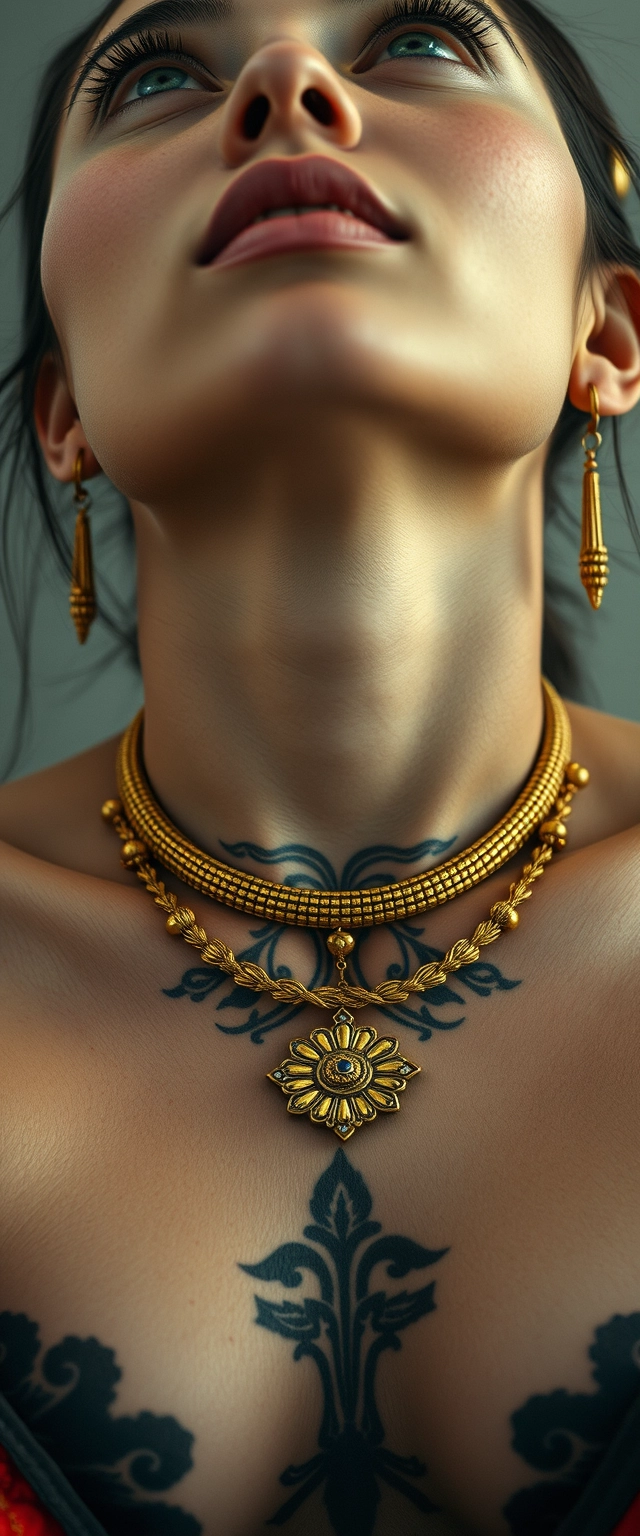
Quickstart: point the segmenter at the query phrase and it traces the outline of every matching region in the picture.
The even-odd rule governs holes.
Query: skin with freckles
[[[541,728],[542,480],[547,444],[566,395],[582,410],[595,383],[604,416],[630,411],[640,394],[640,285],[633,271],[582,270],[586,217],[581,183],[541,79],[501,15],[401,15],[334,0],[239,0],[234,10],[183,5],[179,26],[158,13],[159,41],[143,57],[106,38],[134,17],[128,0],[93,43],[106,46],[78,77],[60,131],[42,254],[42,282],[60,348],[41,368],[36,421],[49,471],[68,482],[81,447],[88,479],[102,469],[131,501],[136,530],[146,765],[157,794],[178,825],[212,853],[279,880],[383,856],[386,880],[437,860],[481,835],[515,799],[538,749]],[[225,981],[214,995],[184,978],[195,957],[165,933],[160,916],[123,868],[98,806],[114,792],[114,742],[0,792],[4,948],[0,1310],[9,1335],[47,1348],[96,1339],[122,1373],[109,1408],[99,1350],[82,1386],[98,1439],[127,1415],[127,1453],[163,1420],[177,1461],[162,1491],[165,1528],[185,1536],[254,1536],[284,1503],[283,1474],[320,1454],[325,1379],[309,1351],[292,1360],[291,1310],[317,1293],[269,1255],[301,1241],[318,1181],[335,1154],[326,1130],[292,1118],[265,1075],[320,1018],[308,1009],[260,1034],[249,998]],[[509,1536],[515,1499],[541,1478],[524,1430],[512,1445],[512,1418],[532,1397],[593,1392],[588,1347],[612,1317],[635,1318],[640,1290],[637,1109],[639,727],[570,705],[574,755],[593,776],[571,815],[570,846],[536,888],[518,929],[486,953],[493,970],[464,975],[453,991],[393,1022],[402,1049],[422,1067],[401,1107],[348,1144],[382,1236],[434,1273],[376,1272],[397,1324],[400,1292],[422,1286],[401,1341],[381,1354],[374,1384],[385,1454],[413,1460],[421,1504],[366,1464],[369,1514],[347,1536]],[[345,213],[324,209],[317,249],[287,246],[286,223],[310,215],[282,204],[282,246],[236,260],[202,260],[212,217],[246,171],[315,156],[363,179],[394,236],[349,246]],[[372,984],[420,946],[439,953],[470,932],[515,875],[518,864],[401,934],[369,936],[358,963]],[[240,953],[268,943],[253,922],[168,881],[208,930]],[[284,1520],[294,1536],[331,1536],[339,1516],[320,1485]],[[309,980],[317,957],[308,934],[275,932],[269,962]],[[128,1494],[132,1536],[147,1534],[157,1487]],[[616,1377],[607,1400],[611,1433],[626,1406],[627,1378]]]

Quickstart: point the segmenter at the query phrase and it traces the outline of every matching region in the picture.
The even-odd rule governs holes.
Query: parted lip
[[[364,179],[339,162],[321,154],[301,157],[270,159],[255,164],[239,175],[220,198],[197,255],[198,265],[210,265],[232,239],[261,215],[280,208],[315,208],[334,204],[382,232],[389,240],[402,241],[408,238],[408,230],[399,219],[383,202]]]

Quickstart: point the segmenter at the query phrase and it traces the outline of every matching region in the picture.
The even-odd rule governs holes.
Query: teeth
[[[294,206],[277,209],[270,210],[264,215],[265,219],[280,218],[295,215],[299,210]]]
[[[252,222],[257,224],[268,220],[304,214],[317,209],[337,212],[351,218],[355,217],[351,209],[341,208],[338,204],[332,203],[331,204],[290,206],[266,211],[256,216]]]

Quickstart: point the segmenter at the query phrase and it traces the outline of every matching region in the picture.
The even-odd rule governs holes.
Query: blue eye
[[[386,51],[389,58],[404,58],[413,57],[424,58],[435,57],[460,62],[455,50],[438,37],[424,32],[416,31],[405,33],[395,37],[387,46]]]
[[[187,73],[176,65],[164,65],[147,72],[136,83],[134,89],[136,97],[145,97],[162,92],[178,90],[185,85],[194,87],[195,83]]]

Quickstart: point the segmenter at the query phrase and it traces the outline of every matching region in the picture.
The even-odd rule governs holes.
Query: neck
[[[541,549],[541,465],[538,455],[511,468],[457,469],[385,440],[381,431],[363,435],[354,455],[352,428],[348,456],[318,431],[282,463],[266,442],[252,457],[260,472],[238,473],[238,459],[229,445],[229,472],[217,472],[215,500],[189,492],[189,511],[158,513],[137,505],[140,633],[145,691],[145,761],[155,792],[178,825],[211,853],[242,841],[268,850],[296,843],[320,851],[339,872],[354,851],[385,843],[406,849],[431,838],[460,848],[492,824],[515,796],[538,749],[542,720],[540,681]]]

